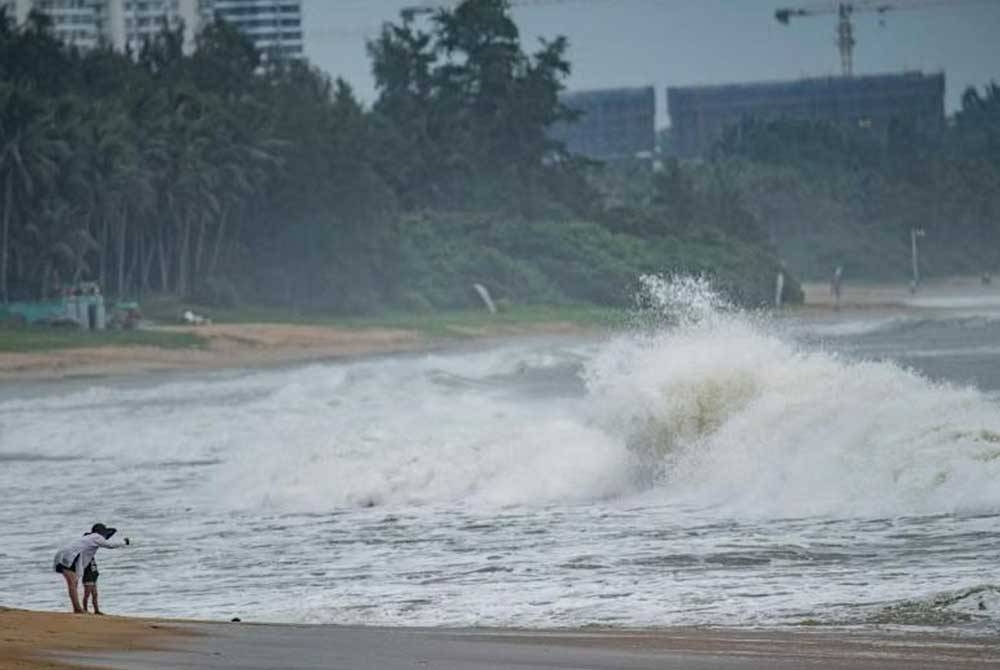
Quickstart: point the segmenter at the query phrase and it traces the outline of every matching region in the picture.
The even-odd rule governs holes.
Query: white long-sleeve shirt
[[[79,581],[82,576],[83,570],[94,558],[99,547],[111,549],[127,546],[125,542],[112,541],[108,540],[98,533],[90,533],[67,544],[60,548],[55,557],[53,566],[60,565],[75,572]]]

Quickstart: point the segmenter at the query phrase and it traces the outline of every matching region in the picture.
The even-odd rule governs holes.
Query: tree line
[[[754,215],[735,197],[684,195],[684,180],[669,172],[663,192],[687,201],[628,203],[624,213],[594,177],[602,168],[568,153],[546,133],[551,124],[575,118],[558,100],[570,70],[564,37],[541,42],[532,53],[525,50],[505,0],[468,0],[418,23],[408,17],[387,26],[367,45],[379,98],[367,109],[344,80],[332,80],[305,62],[265,58],[235,28],[217,19],[196,35],[194,51],[184,52],[184,28],[165,28],[135,52],[78,51],[55,40],[45,15],[33,13],[21,27],[0,14],[0,297],[4,301],[45,298],[81,280],[95,280],[110,294],[127,298],[154,292],[219,304],[245,300],[354,312],[390,307],[425,308],[457,307],[475,300],[469,289],[474,280],[515,301],[627,302],[630,283],[645,271],[705,271],[741,287],[748,300],[767,295],[777,262]],[[704,223],[697,231],[670,222],[689,216]]]

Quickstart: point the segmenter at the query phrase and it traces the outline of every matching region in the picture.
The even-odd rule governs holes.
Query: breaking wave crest
[[[349,371],[337,391],[339,418],[336,433],[311,439],[305,434],[291,441],[303,447],[276,457],[262,450],[249,475],[254,500],[299,506],[411,504],[536,505],[638,495],[745,516],[792,517],[818,515],[867,516],[1000,510],[1000,416],[994,402],[977,390],[937,384],[891,363],[847,360],[821,350],[807,349],[777,334],[765,316],[735,310],[701,279],[646,277],[637,328],[584,350],[507,350],[425,358],[415,362],[384,361]],[[551,374],[583,386],[573,397],[535,396],[516,385]],[[307,385],[286,402],[307,413],[302,405],[316,402],[315,388]]]
[[[773,334],[762,319],[727,308],[703,282],[650,278],[646,280],[647,304],[659,305],[670,314],[687,295],[689,308],[668,328],[618,338],[604,347],[586,369],[589,400],[599,426],[624,440],[640,461],[642,474],[664,496],[694,504],[728,507],[734,513],[775,516],[900,514],[997,510],[1000,506],[1000,418],[994,403],[978,391],[937,384],[891,363],[849,361],[822,351],[806,350]]]

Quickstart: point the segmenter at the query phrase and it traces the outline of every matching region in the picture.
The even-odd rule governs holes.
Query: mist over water
[[[978,388],[933,381],[898,364],[888,350],[868,356],[883,332],[908,332],[915,322],[879,316],[832,333],[809,323],[781,323],[732,309],[701,281],[648,279],[635,330],[608,338],[532,339],[478,351],[393,357],[281,370],[3,390],[0,394],[0,522],[19,531],[0,556],[0,590],[7,605],[61,609],[63,595],[49,565],[57,544],[98,520],[116,524],[137,539],[135,550],[101,553],[103,592],[110,609],[120,612],[314,622],[540,626],[714,624],[860,623],[868,621],[995,626],[995,580],[988,579],[1000,548],[1000,417],[995,399]],[[940,328],[969,328],[962,319],[940,319]]]

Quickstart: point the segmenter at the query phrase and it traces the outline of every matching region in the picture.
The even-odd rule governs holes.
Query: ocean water
[[[134,539],[134,547],[98,553],[103,606],[110,612],[217,619],[360,624],[550,627],[607,626],[859,624],[876,623],[1000,631],[1000,344],[1000,315],[992,305],[819,319],[777,319],[733,311],[698,281],[651,282],[633,330],[607,337],[526,339],[488,348],[266,370],[3,386],[0,397],[0,605],[65,610],[64,584],[50,567],[57,546],[101,520]]]

